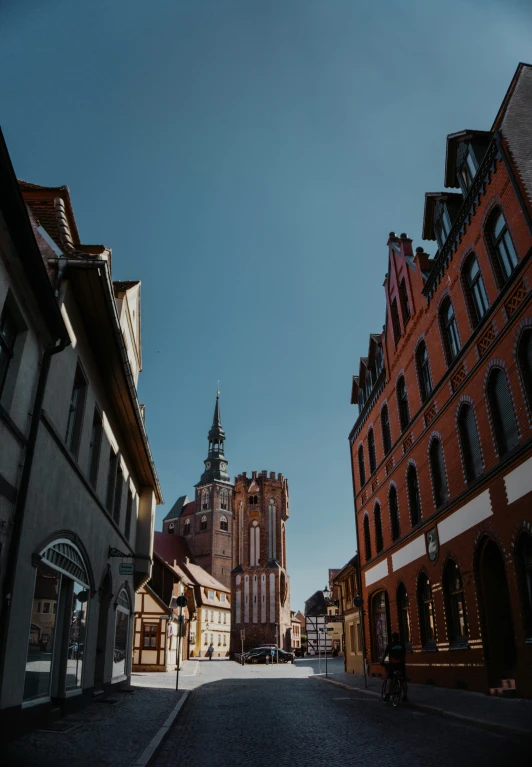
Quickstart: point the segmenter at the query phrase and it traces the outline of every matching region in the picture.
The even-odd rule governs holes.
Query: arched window
[[[411,642],[411,636],[410,619],[408,607],[408,597],[406,589],[402,581],[397,588],[397,606],[399,626],[399,632],[402,643],[406,645]]]
[[[254,521],[249,529],[250,564],[251,567],[259,566],[260,552],[260,528],[258,525],[257,521]]]
[[[532,536],[524,531],[520,533],[515,549],[515,561],[522,607],[525,634],[528,639],[532,638]]]
[[[407,470],[407,484],[411,521],[413,527],[421,520],[421,510],[417,472],[415,467],[412,463]]]
[[[398,310],[396,297],[391,300],[391,314],[393,333],[396,347],[401,336],[401,329]]]
[[[447,364],[451,364],[454,359],[457,355],[460,349],[460,344],[456,320],[452,303],[448,296],[442,303],[439,314],[441,330],[443,338],[444,348]]]
[[[448,490],[445,469],[442,445],[439,439],[433,439],[430,446],[429,454],[433,487],[435,503],[437,508],[444,504],[448,498]]]
[[[420,625],[421,639],[422,645],[425,646],[434,643],[436,638],[434,608],[431,585],[427,575],[423,572],[418,579],[418,604]]]
[[[400,535],[399,514],[396,488],[393,484],[390,488],[389,497],[390,523],[392,540],[397,540]]]
[[[366,513],[365,517],[364,515],[363,523],[364,545],[366,562],[370,559],[372,555],[371,548],[371,542],[370,531],[369,518]]]
[[[370,429],[368,433],[368,448],[370,471],[371,475],[376,469],[376,456],[374,434],[373,429]]]
[[[487,390],[489,405],[499,456],[502,457],[517,446],[519,440],[518,429],[505,372],[500,368],[494,368],[489,375]]]
[[[228,494],[226,490],[222,490],[220,493],[220,508],[223,510],[228,510]]]
[[[518,347],[518,356],[519,364],[528,399],[529,407],[532,408],[532,328],[528,328],[522,333]]]
[[[224,531],[228,531],[228,520],[226,516],[222,515],[220,518],[220,530]]]
[[[208,489],[203,489],[202,492],[202,509],[204,510],[209,508],[209,493]]]
[[[376,503],[374,511],[375,538],[376,546],[376,552],[379,553],[383,548],[383,543],[382,524],[380,504]]]
[[[410,310],[405,280],[403,278],[399,285],[399,296],[402,314],[403,320],[403,324],[405,327],[410,317]]]
[[[363,445],[360,445],[358,452],[358,461],[360,481],[361,487],[366,483],[364,456]]]
[[[382,409],[380,418],[381,420],[382,440],[383,440],[384,453],[387,454],[391,449],[392,443],[390,426],[389,417],[388,406],[384,405]]]
[[[189,535],[191,531],[191,526],[190,519],[187,519],[184,524],[183,529],[183,534],[185,535]]]
[[[113,679],[124,676],[127,672],[128,668],[128,659],[131,655],[130,650],[128,653],[129,627],[130,623],[131,603],[127,591],[123,588],[119,593],[116,606],[115,629],[115,636],[113,658],[113,669],[112,673]]]
[[[467,481],[470,482],[482,473],[482,464],[480,446],[473,408],[469,404],[465,403],[461,406],[458,418],[458,427],[465,471]]]
[[[401,376],[398,381],[396,389],[401,431],[404,431],[408,426],[410,419],[406,384],[404,376]]]
[[[467,300],[473,325],[476,327],[488,309],[488,301],[486,292],[478,262],[475,254],[471,253],[466,262],[462,272],[463,287]]]
[[[268,561],[277,561],[277,516],[275,502],[273,498],[270,498],[268,504]]]
[[[169,533],[173,533],[174,531],[175,525],[172,521],[168,526],[168,529]]]
[[[490,249],[492,253],[495,257],[499,281],[501,286],[506,282],[514,270],[518,263],[517,255],[504,217],[500,209],[496,209],[491,218],[488,227],[488,233]]]
[[[448,637],[451,642],[466,638],[468,633],[467,626],[463,585],[460,571],[456,563],[450,558],[445,565],[443,578],[444,596],[446,609],[448,632]]]
[[[208,516],[204,515],[201,517],[200,524],[200,531],[206,531],[207,529],[207,517]]]
[[[384,652],[389,640],[389,616],[388,597],[386,591],[381,591],[374,595],[371,601],[371,605],[373,636],[373,660],[380,662],[384,656]]]
[[[421,341],[416,350],[416,365],[420,389],[421,399],[423,404],[429,397],[432,390],[432,385],[427,347],[424,341]]]

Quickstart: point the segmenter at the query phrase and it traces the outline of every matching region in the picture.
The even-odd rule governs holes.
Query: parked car
[[[265,663],[268,657],[268,662],[276,663],[278,657],[279,663],[284,663],[293,662],[294,657],[292,653],[281,649],[277,650],[273,645],[254,648],[244,655],[244,661],[247,663],[251,663],[255,664],[260,663]],[[272,657],[272,649],[275,651]]]

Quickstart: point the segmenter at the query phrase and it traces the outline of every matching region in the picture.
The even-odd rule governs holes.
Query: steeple
[[[227,461],[224,454],[224,449],[225,433],[221,422],[219,398],[220,394],[219,389],[216,393],[216,400],[212,425],[209,431],[208,436],[209,445],[208,450],[208,456],[204,463],[205,469],[198,484],[202,485],[216,480],[224,482],[230,482],[230,477],[227,471]]]

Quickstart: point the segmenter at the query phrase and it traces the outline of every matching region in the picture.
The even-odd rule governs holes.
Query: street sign
[[[345,616],[341,615],[338,615],[334,616],[327,616],[326,619],[326,623],[337,622],[345,622]]]
[[[359,595],[356,595],[353,600],[353,605],[356,607],[362,607],[364,602],[363,597]]]
[[[275,654],[276,650],[273,646],[271,649],[271,656],[273,657]]]
[[[328,627],[327,630],[329,632],[333,632],[334,630],[334,628],[332,627]]]
[[[122,575],[129,575],[134,574],[134,564],[132,563],[121,563],[119,566],[119,574]]]
[[[160,616],[160,620],[172,620],[172,617],[174,616],[162,615],[164,616]]]

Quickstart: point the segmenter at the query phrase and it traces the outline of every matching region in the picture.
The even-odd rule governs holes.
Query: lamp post
[[[175,600],[175,606],[179,608],[178,619],[178,640],[176,664],[176,692],[178,691],[179,671],[179,664],[181,648],[181,641],[183,630],[184,619],[183,612],[183,608],[187,606],[188,602],[186,597],[183,595],[179,595]]]
[[[324,627],[323,632],[324,630],[325,644],[325,676],[328,677],[327,652],[327,647],[328,629],[326,621],[327,612],[324,619]],[[327,583],[324,589],[323,593],[326,605],[327,605],[331,596],[331,591]]]

